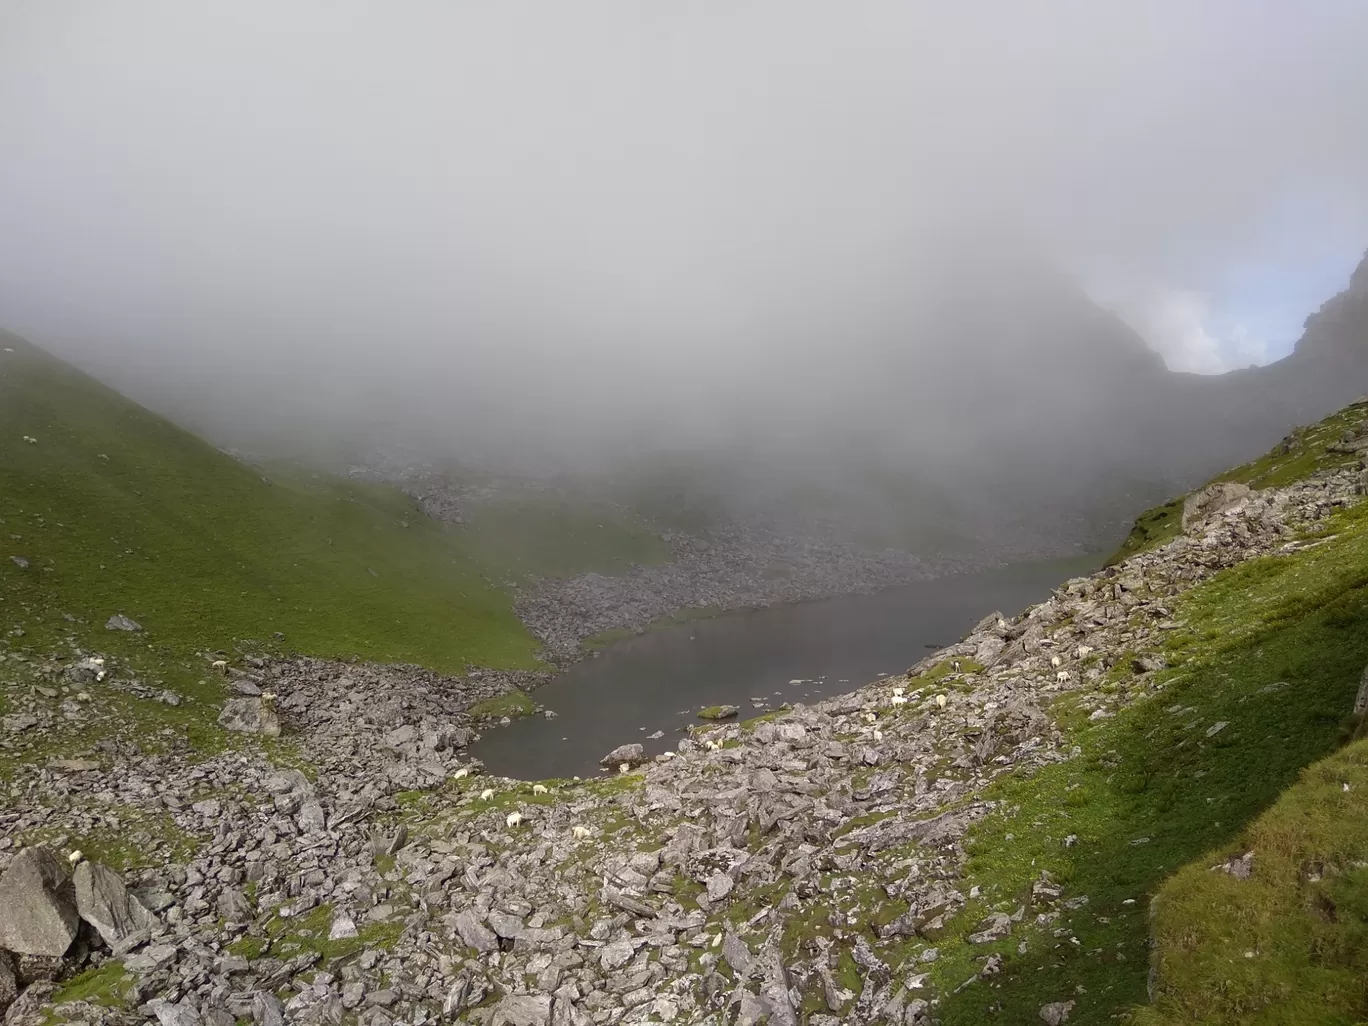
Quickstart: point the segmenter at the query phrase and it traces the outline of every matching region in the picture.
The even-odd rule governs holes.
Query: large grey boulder
[[[498,940],[495,934],[482,923],[473,912],[464,911],[451,917],[450,924],[453,931],[464,944],[483,954],[498,950]]]
[[[147,937],[154,922],[153,916],[127,890],[119,874],[104,866],[84,861],[77,867],[73,877],[76,907],[79,917],[93,926],[110,948],[120,952],[129,950],[131,945]]]
[[[619,746],[602,758],[599,763],[606,768],[613,768],[625,764],[634,767],[642,764],[647,761],[643,746],[639,743],[632,743]]]
[[[1185,533],[1191,533],[1206,520],[1238,505],[1253,493],[1246,484],[1226,481],[1209,485],[1187,497],[1184,503],[1182,518],[1182,528]]]
[[[501,1000],[494,1010],[491,1026],[548,1026],[551,1020],[553,998],[549,995],[508,995]]]
[[[264,695],[260,697],[247,697],[231,699],[225,703],[218,718],[218,724],[226,729],[246,733],[255,733],[270,737],[280,736],[281,728],[273,697]]]
[[[19,954],[61,957],[75,938],[79,921],[66,862],[46,847],[36,846],[20,851],[0,879],[0,948]]]

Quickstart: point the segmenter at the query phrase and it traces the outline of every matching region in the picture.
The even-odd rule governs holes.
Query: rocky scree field
[[[647,762],[629,746],[610,755],[603,779],[530,782],[491,778],[463,756],[476,702],[504,694],[519,678],[320,658],[238,650],[184,611],[144,616],[140,631],[105,628],[115,590],[95,592],[70,622],[54,610],[78,597],[55,586],[68,558],[89,578],[130,565],[51,544],[7,563],[6,598],[0,721],[0,996],[8,1023],[488,1023],[1056,1023],[1355,1022],[1365,1011],[1363,749],[1353,712],[1368,649],[1368,504],[1363,504],[1368,405],[1358,405],[1182,504],[1176,529],[1132,543],[1126,558],[1017,615],[990,614],[960,643],[852,695],[742,723],[700,727],[671,754]],[[73,538],[30,499],[20,541]]]

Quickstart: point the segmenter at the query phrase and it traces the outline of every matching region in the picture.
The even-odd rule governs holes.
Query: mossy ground
[[[514,689],[502,695],[475,703],[470,708],[470,713],[477,717],[502,718],[500,717],[516,718],[533,715],[535,711],[535,706],[531,699],[520,691]]]
[[[1000,806],[967,837],[968,883],[982,892],[953,922],[932,971],[945,996],[941,1010],[945,1023],[1028,1022],[1047,1001],[1076,1000],[1070,1024],[1112,1022],[1118,1010],[1145,1004],[1149,949],[1148,903],[1170,876],[1207,851],[1225,848],[1295,780],[1303,767],[1334,750],[1368,655],[1368,509],[1359,506],[1332,517],[1323,544],[1291,554],[1260,558],[1227,571],[1175,602],[1175,615],[1186,627],[1169,635],[1164,650],[1172,668],[1144,679],[1125,669],[1106,684],[1133,700],[1112,719],[1090,722],[1083,707],[1060,720],[1083,754],[1073,761],[1001,779],[987,793]],[[1086,897],[1087,903],[1045,927],[1035,928],[1029,890],[1044,870],[1064,886],[1064,899]],[[997,944],[970,945],[965,938],[990,911],[1013,912],[1026,907],[1025,925]],[[1164,936],[1183,937],[1209,929],[1210,906],[1172,905]],[[1181,1022],[1234,1022],[1221,987],[1185,994],[1206,1015]],[[994,952],[1005,959],[1002,972],[953,993]],[[1289,985],[1313,989],[1319,982],[1293,960],[1278,967]],[[1351,1018],[1267,1021],[1355,1022],[1362,1009]]]

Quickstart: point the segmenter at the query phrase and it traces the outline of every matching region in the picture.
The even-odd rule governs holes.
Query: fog
[[[1186,367],[1182,297],[1209,295],[1240,262],[1280,249],[1276,215],[1309,207],[1320,222],[1299,225],[1308,260],[1368,246],[1368,5],[1352,0],[1299,5],[1253,0],[919,4],[783,2],[365,3],[0,0],[0,322],[224,443],[263,445],[403,436],[479,458],[565,459],[777,438],[802,447],[926,432],[915,398],[952,389],[973,410],[981,333],[959,321],[966,310],[1009,329],[1024,308],[1062,309],[1079,288],[1114,306],[1180,369],[1220,370],[1230,361],[1208,337]],[[994,351],[1022,391],[1056,388],[1072,366],[1085,388],[1095,354],[1084,347],[1033,379],[1032,341],[1003,330]],[[983,402],[984,435],[941,444],[958,459],[991,436],[996,408]]]

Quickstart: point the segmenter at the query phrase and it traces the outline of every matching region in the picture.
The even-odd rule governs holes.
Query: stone
[[[336,940],[354,938],[358,936],[358,930],[354,919],[346,913],[340,912],[334,916],[329,932],[329,940]]]
[[[163,944],[149,947],[129,958],[125,959],[125,967],[130,971],[137,973],[150,973],[174,963],[177,957],[177,951],[175,947]]]
[[[251,1014],[253,1022],[258,1026],[285,1026],[285,1011],[283,1003],[274,995],[258,989],[252,996]]]
[[[66,952],[77,932],[79,919],[66,861],[44,846],[23,849],[13,860],[0,879],[0,942],[0,948],[18,954],[60,957]]]
[[[701,709],[698,714],[699,718],[709,720],[724,720],[734,718],[739,715],[739,707],[732,705],[719,705]]]
[[[600,759],[600,765],[606,768],[615,768],[624,763],[633,767],[641,765],[647,761],[643,745],[639,743],[623,744]]]
[[[109,617],[106,623],[106,629],[115,631],[132,632],[139,632],[143,630],[142,626],[135,621],[121,613]]]
[[[323,833],[326,828],[326,818],[323,808],[318,801],[310,799],[302,803],[297,816],[297,822],[301,830],[306,833]]]
[[[15,565],[22,569],[29,569],[30,565],[30,561],[25,557],[16,555],[12,555],[10,558]]]
[[[978,925],[977,931],[969,935],[968,939],[971,943],[978,944],[989,943],[1010,936],[1012,924],[1011,917],[1004,913],[998,912],[990,915]]]
[[[7,1010],[17,997],[19,992],[17,970],[13,957],[6,951],[0,950],[0,1017]]]
[[[1184,533],[1191,533],[1204,522],[1210,518],[1235,507],[1251,495],[1252,491],[1248,486],[1240,483],[1227,481],[1212,484],[1188,496],[1184,503],[1182,517],[1182,528]]]
[[[1068,1020],[1075,1003],[1073,1000],[1065,1002],[1053,1002],[1043,1005],[1039,1010],[1039,1018],[1049,1026],[1063,1026]]]
[[[724,873],[718,872],[712,874],[707,881],[706,887],[709,901],[714,902],[725,899],[732,891],[734,883],[730,876]]]
[[[553,998],[549,995],[507,995],[495,1007],[490,1026],[548,1026],[551,1020]]]
[[[79,916],[93,927],[111,948],[122,948],[133,935],[146,935],[156,920],[127,890],[119,874],[104,866],[89,862],[82,862],[76,868],[73,879],[76,907]]]
[[[147,1004],[161,1026],[201,1026],[202,1020],[198,1011],[191,1005],[184,1003],[175,1003],[162,999],[155,999]]]
[[[752,957],[749,949],[744,941],[734,933],[728,931],[723,938],[722,953],[724,959],[739,979],[747,973],[752,963]]]
[[[226,729],[246,733],[255,733],[270,737],[280,736],[281,728],[279,718],[273,703],[268,702],[264,697],[244,697],[227,700],[224,705],[217,720],[218,724]]]
[[[599,958],[602,968],[606,971],[612,971],[618,969],[632,959],[635,949],[631,940],[623,939],[606,944],[600,949]]]
[[[473,912],[465,911],[450,917],[450,924],[453,931],[464,944],[483,954],[498,951],[498,940],[495,934],[482,923]]]

